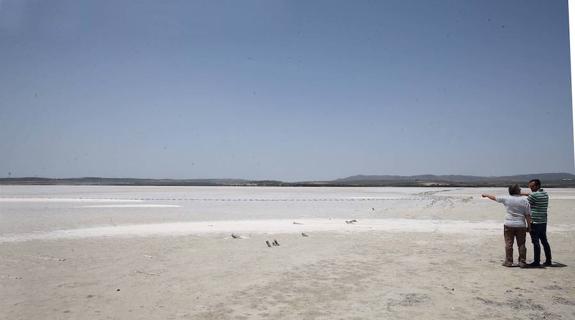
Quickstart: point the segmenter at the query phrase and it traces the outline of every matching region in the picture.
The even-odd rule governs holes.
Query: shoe
[[[507,262],[507,261],[503,263],[502,262],[502,266],[507,267],[512,267],[513,265],[513,263],[511,262]]]
[[[522,268],[526,268],[529,266],[524,262],[519,262],[519,267]]]
[[[533,262],[526,265],[528,266],[526,267],[531,268],[540,268],[543,266],[539,263]]]
[[[550,261],[545,261],[547,262],[543,263],[543,266],[552,266],[552,262]]]

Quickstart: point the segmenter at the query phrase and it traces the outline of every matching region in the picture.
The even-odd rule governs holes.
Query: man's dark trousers
[[[534,249],[534,259],[533,264],[539,264],[540,262],[541,249],[540,242],[543,246],[546,258],[546,263],[550,264],[552,260],[551,255],[551,251],[550,246],[547,239],[546,233],[546,229],[547,223],[541,223],[537,224],[531,224],[531,230],[530,234],[532,241]]]

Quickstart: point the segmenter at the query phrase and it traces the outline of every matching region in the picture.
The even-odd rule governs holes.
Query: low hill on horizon
[[[371,186],[388,187],[431,187],[435,186],[446,187],[502,187],[517,183],[524,186],[530,180],[536,178],[540,179],[545,187],[575,187],[575,175],[568,173],[542,173],[538,174],[526,174],[506,176],[439,175],[430,174],[409,176],[391,175],[357,175],[329,181],[316,181],[284,182],[276,180],[219,179],[156,179],[85,177],[81,178],[50,178],[34,177],[0,178],[0,185],[106,185],[129,186],[287,186],[317,187],[322,186],[345,187],[367,187]]]
[[[425,175],[404,176],[392,175],[357,175],[335,180],[332,182],[337,184],[369,186],[374,185],[385,185],[392,184],[428,186],[436,185],[439,186],[507,186],[514,183],[526,185],[529,180],[534,179],[540,179],[545,186],[571,187],[575,187],[575,175],[568,173],[540,173],[536,174],[527,174],[504,176],[483,176],[461,175],[433,175],[429,174]]]

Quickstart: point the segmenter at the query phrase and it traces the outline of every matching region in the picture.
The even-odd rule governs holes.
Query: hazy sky
[[[118,1],[0,0],[0,176],[200,178],[234,178],[298,180],[329,179],[358,174],[453,174],[498,175],[547,172],[574,172],[567,1],[458,1],[272,1]]]

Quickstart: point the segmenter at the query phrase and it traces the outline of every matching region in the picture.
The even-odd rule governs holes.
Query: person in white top
[[[521,189],[516,183],[508,188],[510,196],[496,196],[488,194],[482,194],[482,198],[488,198],[494,201],[501,203],[506,207],[507,213],[505,217],[504,228],[504,232],[506,259],[502,266],[511,267],[513,264],[513,247],[514,239],[517,239],[517,243],[519,254],[519,266],[522,268],[527,267],[526,260],[526,248],[525,244],[526,240],[526,234],[531,224],[530,205],[526,198],[521,197]]]

